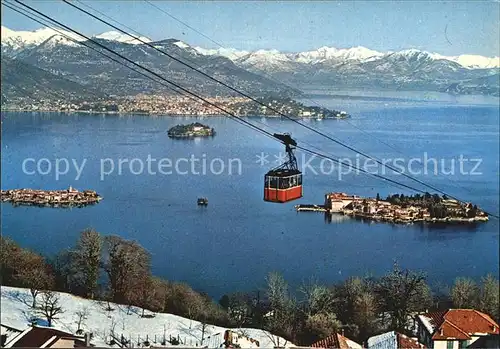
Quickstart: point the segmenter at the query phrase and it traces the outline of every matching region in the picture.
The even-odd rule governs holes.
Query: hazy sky
[[[174,1],[153,1],[156,5],[224,46],[250,50],[274,48],[283,51],[303,51],[325,46],[343,47],[362,46],[381,51],[417,48],[448,55],[477,54],[488,56],[500,56],[500,3],[496,1],[461,1],[447,2],[425,1],[351,1],[267,2],[249,1],[192,2]],[[84,2],[153,39],[177,38],[195,46],[212,47],[216,45],[197,33],[177,22],[144,1],[101,1]],[[59,1],[27,1],[26,3],[87,34],[96,34],[112,29]],[[40,25],[2,6],[2,25],[15,30],[36,30]]]

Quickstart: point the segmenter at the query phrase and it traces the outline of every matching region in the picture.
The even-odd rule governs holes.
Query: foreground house
[[[415,338],[411,338],[403,334],[393,331],[385,333],[375,336],[369,338],[367,348],[370,349],[401,349],[399,348],[408,349],[424,349],[425,345],[421,344]]]
[[[326,348],[345,349],[361,349],[362,347],[361,345],[338,333],[336,333],[326,338],[312,344],[310,347],[315,348],[321,348],[328,349]]]
[[[418,334],[419,341],[430,348],[439,349],[455,349],[466,348],[470,346],[478,340],[486,341],[485,337],[493,336],[499,334],[499,325],[488,315],[473,309],[451,309],[443,311],[423,314],[417,316]]]
[[[481,337],[469,346],[468,348],[483,348],[481,349],[488,348],[494,348],[499,349],[500,347],[500,335],[496,334],[497,335],[490,335]]]
[[[3,324],[1,324],[0,327],[0,337],[1,335],[0,343],[0,347],[4,347],[5,344],[12,338],[18,335],[18,334],[22,332],[22,330]]]
[[[2,346],[5,348],[25,347],[38,348],[64,348],[87,347],[91,347],[90,341],[89,337],[76,336],[53,328],[37,326],[31,326],[22,332],[11,338]]]

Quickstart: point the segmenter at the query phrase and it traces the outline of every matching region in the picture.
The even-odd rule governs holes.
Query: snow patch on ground
[[[110,312],[106,311],[107,303],[85,299],[65,293],[58,293],[64,313],[60,314],[58,319],[53,321],[53,327],[74,334],[77,330],[77,312],[86,309],[89,315],[82,326],[83,330],[93,333],[92,345],[111,347],[107,343],[112,332],[118,340],[122,336],[134,342],[144,342],[147,338],[152,345],[161,346],[164,335],[168,341],[170,336],[180,339],[183,344],[177,347],[207,346],[211,348],[220,347],[224,340],[224,333],[227,328],[209,325],[205,329],[205,338],[201,346],[202,328],[202,323],[171,314],[145,312],[146,317],[141,317],[142,309],[133,307],[128,315],[127,306],[109,303],[114,310]],[[22,300],[27,300],[29,304],[31,298],[29,290],[20,288],[1,286],[1,323],[24,331],[29,325],[29,319],[36,314]],[[273,348],[278,339],[278,337],[260,329],[232,329],[232,330],[258,341],[260,348]],[[239,343],[242,348],[257,347],[255,343],[240,338]],[[279,342],[281,347],[286,341],[280,337]],[[293,347],[294,345],[288,342],[285,347]],[[167,342],[165,346],[172,346]]]

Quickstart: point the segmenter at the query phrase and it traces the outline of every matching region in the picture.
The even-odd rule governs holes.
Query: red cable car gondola
[[[264,200],[270,202],[277,202],[282,203],[294,200],[302,197],[302,173],[298,170],[297,161],[293,152],[293,147],[297,145],[296,141],[291,138],[289,134],[274,134],[275,137],[282,141],[285,145],[288,156],[288,161],[281,165],[271,170],[265,175],[264,182]]]

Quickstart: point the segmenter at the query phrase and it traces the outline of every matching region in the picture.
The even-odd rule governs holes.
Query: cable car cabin
[[[302,197],[302,174],[299,170],[281,169],[269,171],[265,176],[264,199],[265,201],[285,203]]]
[[[271,170],[265,175],[264,182],[264,200],[270,202],[277,202],[282,203],[294,200],[302,197],[302,173],[298,170],[296,158],[293,153],[293,147],[298,144],[287,134],[275,134],[273,135],[285,144],[287,155],[288,153],[288,161],[278,167]]]

